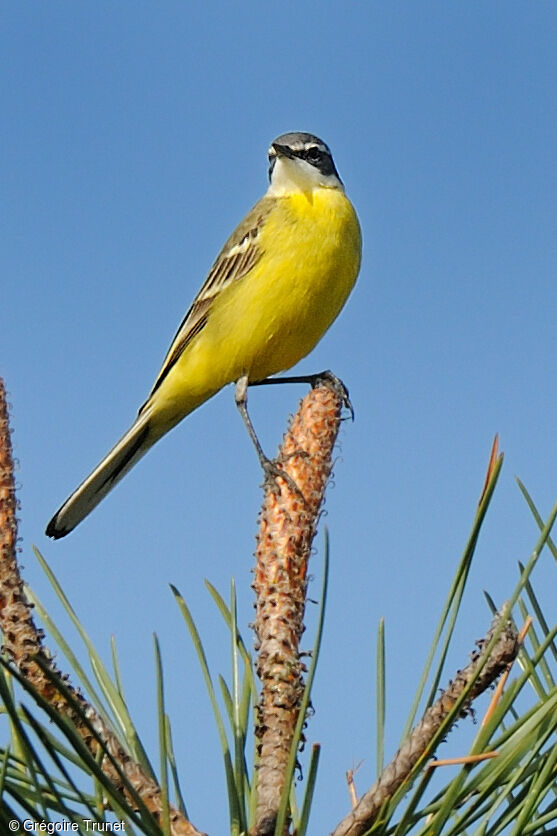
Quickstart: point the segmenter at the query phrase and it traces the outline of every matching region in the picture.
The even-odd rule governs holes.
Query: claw
[[[305,504],[305,497],[293,478],[287,473],[274,461],[267,459],[261,462],[265,475],[265,486],[276,493],[280,490],[277,482],[277,478],[283,479],[286,483],[291,491],[297,495]]]

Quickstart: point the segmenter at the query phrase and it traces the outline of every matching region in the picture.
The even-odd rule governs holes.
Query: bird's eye
[[[318,147],[312,145],[307,151],[306,155],[306,159],[311,163],[316,163],[320,161],[322,157],[322,153]]]

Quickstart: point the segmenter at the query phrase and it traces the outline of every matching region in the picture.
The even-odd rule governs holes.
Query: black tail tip
[[[57,515],[55,515],[50,521],[47,526],[45,532],[46,536],[56,540],[60,539],[68,534],[70,529],[63,528],[58,526],[57,521]]]

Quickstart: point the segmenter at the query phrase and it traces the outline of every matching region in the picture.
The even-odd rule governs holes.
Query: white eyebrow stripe
[[[315,148],[325,154],[331,156],[329,149],[325,145],[312,142],[305,143],[296,143],[291,146],[291,150],[295,153],[300,153]]]
[[[321,143],[311,142],[302,142],[298,141],[288,146],[293,153],[297,154],[310,149],[315,148],[325,154],[331,156],[331,152],[327,146]],[[273,144],[271,145],[268,152],[268,156],[273,157],[277,156],[277,152]]]

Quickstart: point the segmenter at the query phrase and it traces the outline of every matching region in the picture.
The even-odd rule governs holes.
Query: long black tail
[[[127,432],[76,490],[71,494],[49,522],[46,531],[47,536],[58,539],[68,534],[92,511],[109,492],[139,460],[155,442],[156,437],[150,437],[148,415],[143,414],[139,416]]]

